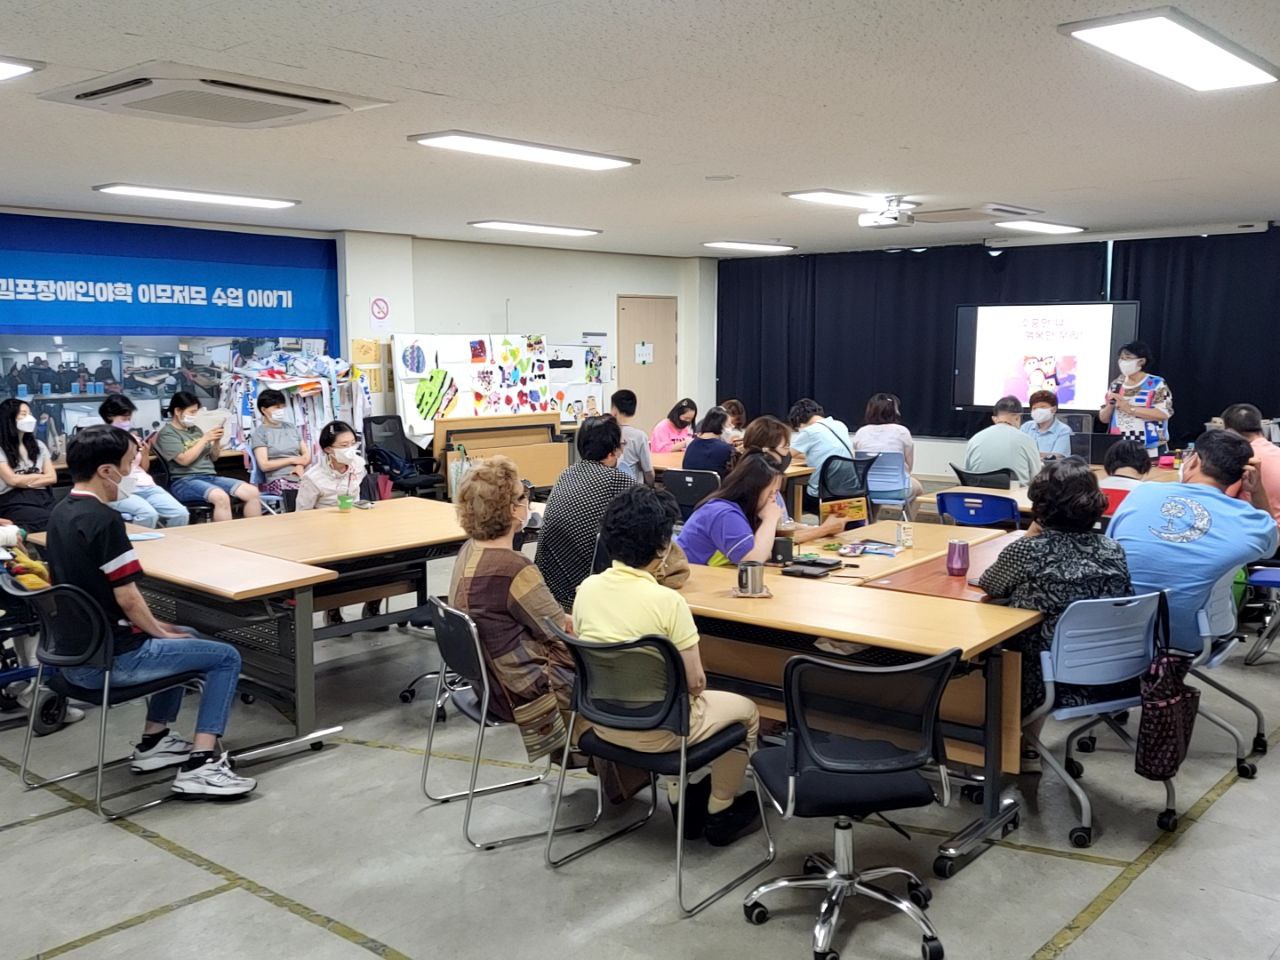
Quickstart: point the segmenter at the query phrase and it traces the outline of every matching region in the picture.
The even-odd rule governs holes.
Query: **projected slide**
[[[993,403],[1001,396],[1014,395],[1025,404],[1031,394],[1041,389],[1055,392],[1062,408],[1087,407],[1100,405],[1108,386],[1111,367],[1113,305],[1108,303],[1023,306],[978,306],[973,373],[973,404],[982,405]]]

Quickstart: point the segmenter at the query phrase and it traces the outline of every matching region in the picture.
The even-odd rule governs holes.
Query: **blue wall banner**
[[[327,339],[331,355],[340,353],[335,242],[326,240],[92,220],[0,214],[0,332],[71,335],[83,334],[231,336],[285,336]]]

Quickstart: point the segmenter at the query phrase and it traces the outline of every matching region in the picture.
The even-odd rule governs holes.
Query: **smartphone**
[[[805,564],[794,564],[783,569],[781,573],[785,576],[813,579],[827,577],[832,571],[828,568],[819,567]]]
[[[804,565],[828,569],[833,569],[842,566],[842,560],[838,558],[826,557],[817,557],[804,560]]]

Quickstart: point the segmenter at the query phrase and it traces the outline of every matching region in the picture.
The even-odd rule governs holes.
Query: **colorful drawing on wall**
[[[470,342],[471,362],[474,364],[483,364],[487,362],[488,356],[485,341],[482,339],[475,339]]]
[[[414,391],[416,408],[422,419],[428,421],[441,417],[450,416],[456,405],[458,390],[453,376],[446,371],[437,367],[431,371],[427,378],[418,381]]]
[[[601,349],[595,346],[589,346],[584,351],[585,381],[589,383],[602,383],[603,355]]]
[[[409,374],[422,374],[426,369],[426,353],[416,340],[403,349],[401,353],[401,359],[405,372]]]

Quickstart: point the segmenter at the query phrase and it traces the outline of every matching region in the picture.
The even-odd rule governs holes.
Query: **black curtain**
[[[855,428],[861,421],[866,398],[876,391],[894,392],[901,398],[905,422],[917,435],[962,437],[970,433],[977,419],[951,407],[955,307],[969,303],[1008,303],[1102,299],[1105,280],[1105,246],[1092,243],[1004,249],[997,255],[979,245],[930,248],[920,253],[881,251],[720,261],[719,267],[717,363],[717,396],[742,398],[751,416],[768,413],[784,417],[793,400],[808,395]]]
[[[1152,372],[1166,378],[1173,393],[1175,413],[1170,425],[1170,439],[1176,447],[1195,439],[1206,422],[1234,402],[1250,402],[1260,407],[1265,417],[1280,414],[1276,343],[1280,320],[1280,229],[1256,234],[1121,241],[1114,244],[1111,291],[1113,299],[1140,300],[1139,333],[1155,354]]]

